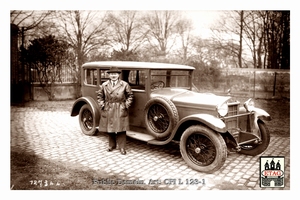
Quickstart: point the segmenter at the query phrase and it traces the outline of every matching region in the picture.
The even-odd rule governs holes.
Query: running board
[[[129,131],[126,131],[128,137],[129,137],[142,141],[147,142],[153,140],[155,140],[155,137],[151,135],[143,133],[137,132],[131,130],[127,130]]]

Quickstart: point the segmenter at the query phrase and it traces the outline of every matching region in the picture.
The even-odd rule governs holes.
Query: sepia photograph
[[[89,9],[57,8],[53,7],[36,9],[25,6],[10,7],[9,54],[9,108],[9,136],[7,141],[9,152],[9,191],[83,191],[97,192],[102,191],[142,191],[197,191],[196,195],[210,191],[257,191],[264,192],[291,191],[291,116],[290,98],[291,94],[291,60],[290,51],[291,10],[286,8],[238,9],[204,9],[193,7],[189,9],[157,8],[127,9],[128,5],[104,9],[96,6]]]

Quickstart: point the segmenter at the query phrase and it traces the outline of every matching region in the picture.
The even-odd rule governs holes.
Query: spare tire
[[[172,101],[164,97],[154,97],[147,102],[144,109],[145,113],[144,118],[145,116],[145,122],[147,131],[157,139],[162,140],[167,138],[172,132],[174,128],[177,124],[179,120],[179,117],[178,112],[176,107]]]

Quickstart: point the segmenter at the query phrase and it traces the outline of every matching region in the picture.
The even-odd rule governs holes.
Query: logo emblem
[[[270,187],[268,188],[280,187],[284,187],[284,162],[285,160],[283,156],[261,156],[260,159],[260,187],[265,187],[263,188]]]

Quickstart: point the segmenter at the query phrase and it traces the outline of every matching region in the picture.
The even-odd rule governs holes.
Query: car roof
[[[142,68],[147,69],[177,69],[194,70],[195,68],[191,66],[176,64],[164,63],[150,62],[146,62],[128,61],[98,61],[94,62],[90,62],[83,64],[82,68],[83,67],[88,67],[86,68],[93,67],[101,68],[114,67],[130,69],[138,69]]]

